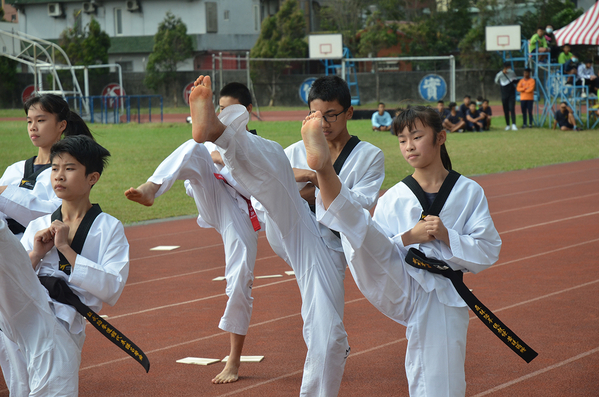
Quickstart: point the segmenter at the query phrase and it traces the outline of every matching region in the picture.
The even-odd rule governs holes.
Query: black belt
[[[411,266],[429,271],[433,273],[440,274],[449,279],[452,283],[459,295],[476,314],[479,319],[500,339],[526,362],[530,363],[538,354],[518,337],[517,335],[506,326],[483,304],[476,298],[463,282],[463,272],[459,271],[454,271],[444,262],[439,260],[428,258],[420,251],[414,248],[410,248],[405,260]]]
[[[24,233],[26,229],[25,227],[15,220],[7,217],[6,221],[10,231],[15,235],[22,233]]]
[[[72,306],[82,315],[104,336],[142,365],[148,373],[150,366],[149,361],[145,354],[142,350],[123,334],[98,315],[86,305],[82,303],[78,296],[74,294],[67,284],[63,279],[49,276],[39,276],[40,282],[48,291],[51,298],[61,303]]]

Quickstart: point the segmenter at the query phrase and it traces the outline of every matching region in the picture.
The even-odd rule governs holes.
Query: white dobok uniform
[[[308,349],[304,369],[300,395],[330,397],[338,394],[349,347],[343,323],[345,262],[342,252],[329,248],[326,242],[336,238],[330,230],[320,228],[306,201],[301,198],[290,163],[279,143],[246,133],[244,129],[249,116],[245,108],[237,104],[226,108],[218,117],[228,127],[215,143],[233,176],[261,205],[264,211],[266,235],[273,250],[291,266],[295,273],[302,299],[303,336]],[[324,239],[320,233],[327,235]]]
[[[62,200],[58,198],[53,190],[50,176],[51,168],[46,169],[38,175],[33,191],[19,186],[24,176],[25,168],[25,160],[13,164],[6,169],[0,180],[0,186],[8,186],[0,196],[0,219],[12,218],[25,227],[33,220],[41,216],[53,213],[61,204]],[[23,234],[20,234],[16,237],[20,238]]]
[[[225,252],[225,275],[227,282],[226,293],[229,299],[219,325],[222,330],[241,335],[246,335],[250,324],[253,300],[251,293],[257,249],[258,232],[254,229],[248,213],[248,205],[244,197],[251,197],[231,176],[227,168],[214,165],[208,147],[213,152],[216,148],[212,143],[200,144],[191,139],[180,146],[160,164],[148,181],[162,186],[155,195],[157,197],[169,190],[176,180],[185,180],[186,193],[194,198],[199,214],[197,221],[199,226],[207,228],[213,227],[221,234]],[[215,177],[214,173],[220,173],[226,179],[227,183]]]
[[[59,258],[56,246],[49,251],[34,270],[27,253],[32,250],[35,232],[51,226],[51,214],[31,221],[20,243],[9,230],[5,222],[0,220],[0,327],[3,331],[2,339],[10,356],[10,368],[2,367],[11,397],[40,396],[76,396],[78,392],[78,374],[81,357],[81,351],[85,337],[85,319],[73,307],[54,301],[38,279],[38,275],[63,278],[81,301],[96,312],[100,311],[103,302],[113,306],[122,292],[128,275],[129,263],[129,247],[122,224],[116,218],[101,212],[94,222],[69,276],[58,268]]]
[[[409,266],[404,260],[410,246],[404,248],[401,235],[416,225],[423,210],[417,198],[404,183],[398,183],[381,197],[375,210],[374,219],[353,199],[345,186],[326,212],[319,195],[317,199],[317,219],[328,227],[341,232],[343,245],[352,274],[361,292],[381,312],[397,322],[407,327],[406,334],[408,341],[405,364],[411,396],[444,397],[464,396],[466,388],[464,368],[466,337],[469,318],[467,305],[458,294],[448,278]],[[461,176],[456,183],[439,216],[449,233],[450,247],[438,240],[413,246],[429,257],[445,261],[454,270],[477,273],[497,261],[502,242],[490,216],[483,190],[476,182]]]

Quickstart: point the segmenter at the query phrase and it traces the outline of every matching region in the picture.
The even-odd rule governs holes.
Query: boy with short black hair
[[[382,101],[378,105],[378,110],[373,114],[371,118],[372,128],[373,131],[389,131],[391,127],[392,122],[392,118],[389,113],[385,109],[385,105]]]
[[[484,117],[476,108],[476,104],[472,101],[466,114],[467,124],[467,129],[470,131],[475,131],[480,132],[483,127],[483,121]]]
[[[449,107],[450,114],[444,119],[442,124],[443,128],[444,128],[450,132],[462,132],[465,127],[466,123],[457,111],[455,106],[457,106],[455,102],[450,102]]]
[[[481,114],[484,115],[483,129],[487,131],[491,130],[490,129],[492,116],[492,109],[489,104],[489,100],[488,99],[484,99],[482,100],[482,104],[478,109]]]
[[[320,226],[305,200],[299,195],[297,183],[312,181],[307,169],[299,171],[308,178],[295,174],[287,157],[278,143],[245,133],[240,127],[248,118],[247,112],[240,106],[231,106],[216,119],[211,101],[212,94],[210,76],[199,76],[190,97],[190,108],[193,120],[193,137],[198,142],[210,141],[215,143],[236,180],[247,189],[264,209],[267,238],[275,252],[291,266],[295,273],[302,298],[302,317],[304,321],[304,337],[308,350],[304,368],[300,396],[337,396],[346,360],[350,350],[343,324],[345,259],[339,238],[330,230]],[[332,158],[337,165],[343,162],[338,176],[345,181],[353,196],[364,208],[372,208],[376,202],[384,175],[384,159],[381,151],[352,139],[347,130],[347,121],[352,117],[351,96],[346,83],[337,76],[328,76],[316,80],[309,96],[310,111],[323,113],[323,132]],[[288,154],[293,159],[302,149],[296,145]],[[350,139],[356,145],[350,150]]]
[[[439,113],[441,120],[445,120],[449,115],[450,114],[450,110],[444,106],[444,102],[443,100],[439,100],[437,104],[437,112]]]
[[[11,395],[50,396],[76,396],[78,392],[78,374],[86,324],[85,317],[70,304],[61,303],[61,298],[46,290],[40,282],[56,282],[71,290],[82,303],[95,312],[100,310],[103,302],[113,306],[122,292],[128,275],[129,263],[129,247],[122,224],[115,218],[103,212],[97,204],[91,204],[89,197],[91,189],[99,180],[110,153],[89,137],[80,135],[68,137],[54,144],[51,151],[51,176],[53,188],[57,196],[62,199],[62,205],[51,215],[40,217],[29,224],[20,244],[7,230],[4,224],[0,221],[0,325],[3,337],[11,341],[6,347],[18,346],[18,350],[11,352],[10,367],[2,370],[19,381],[12,382]]]
[[[465,95],[463,99],[463,103],[461,104],[459,109],[460,115],[465,121],[466,119],[466,115],[469,108],[471,102],[471,98],[469,95]]]
[[[576,121],[572,111],[567,105],[566,102],[561,102],[558,109],[554,114],[553,129],[556,129],[556,126],[559,125],[562,131],[569,131],[577,129],[576,125]]]
[[[216,384],[231,383],[237,381],[243,347],[250,323],[253,305],[252,289],[257,248],[258,232],[260,225],[250,201],[250,194],[237,183],[225,166],[215,145],[209,141],[203,145],[191,139],[181,145],[160,164],[150,178],[136,189],[131,188],[124,192],[129,200],[148,206],[153,205],[154,199],[168,191],[176,180],[185,180],[186,193],[195,200],[199,215],[197,220],[199,227],[216,229],[221,235],[225,252],[225,275],[227,282],[226,292],[229,298],[218,328],[230,333],[230,353],[224,369],[211,380]],[[220,92],[219,105],[221,112],[230,106],[242,104],[250,115],[252,110],[251,93],[245,85],[234,82],[226,85]],[[255,129],[248,133],[256,134]]]

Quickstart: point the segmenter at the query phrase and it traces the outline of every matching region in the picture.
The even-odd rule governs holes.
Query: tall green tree
[[[187,33],[187,28],[180,18],[176,17],[169,10],[166,14],[165,19],[159,24],[157,32],[154,37],[154,43],[153,52],[150,54],[146,68],[146,76],[143,83],[150,88],[156,91],[162,87],[170,89],[176,108],[178,105],[178,100],[180,88],[176,83],[177,64],[192,56],[194,49],[192,38]]]
[[[404,53],[415,56],[448,55],[457,52],[459,42],[467,33],[472,25],[472,21],[469,11],[471,5],[469,0],[450,0],[446,10],[429,9],[430,13],[421,15],[413,19],[414,23],[403,28],[404,33],[406,34],[406,45],[404,49]]]
[[[576,8],[575,4],[568,0],[535,0],[531,11],[529,11],[517,18],[517,22],[522,26],[522,35],[529,38],[534,34],[539,26],[545,27],[546,25],[551,24],[555,30],[562,28],[577,18],[585,12],[582,9]]]
[[[473,69],[480,85],[482,96],[487,97],[484,83],[484,79],[487,70],[500,69],[501,65],[501,58],[494,52],[486,51],[485,32],[485,27],[492,25],[500,25],[501,23],[498,19],[498,5],[497,0],[479,0],[474,4],[479,10],[479,15],[468,32],[459,43],[459,49],[460,51],[458,59],[463,66]]]
[[[66,29],[60,34],[59,45],[64,49],[72,65],[89,65],[104,64],[108,63],[108,51],[111,45],[110,38],[106,32],[102,31],[99,22],[92,17],[90,22],[82,29],[76,24],[71,28]],[[89,73],[96,74],[104,74],[108,73],[108,69],[92,69]]]
[[[16,61],[4,56],[0,56],[0,106],[5,107],[16,107],[15,98],[20,97],[16,94],[15,90],[17,82],[17,61]]]
[[[398,43],[398,38],[397,33],[398,27],[395,23],[387,24],[381,19],[382,14],[377,11],[370,15],[366,21],[365,27],[359,34],[359,39],[357,56],[361,57],[370,55],[375,56],[382,49],[390,47]]]
[[[275,15],[267,18],[263,21],[259,37],[250,53],[251,58],[306,58],[308,46],[305,39],[305,33],[306,23],[303,13],[300,9],[297,0],[286,0]],[[253,73],[252,77],[256,80],[262,80],[266,77],[269,81],[270,97],[269,106],[274,106],[277,79],[284,70],[290,67],[290,62],[254,61],[251,66]],[[255,72],[260,69],[260,73]]]
[[[350,50],[352,54],[356,54],[358,50],[358,45],[357,34],[364,26],[365,20],[368,13],[368,7],[371,2],[367,0],[332,0],[325,6],[320,9],[321,28],[326,31],[333,32],[337,32],[343,34],[343,44]]]

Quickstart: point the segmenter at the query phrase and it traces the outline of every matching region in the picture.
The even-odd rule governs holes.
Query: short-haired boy
[[[80,135],[65,138],[53,145],[51,152],[51,176],[53,188],[57,196],[62,199],[62,205],[54,214],[41,217],[30,223],[21,241],[22,245],[9,233],[4,223],[0,221],[0,327],[2,331],[2,341],[11,359],[9,368],[3,368],[6,377],[7,371],[15,382],[10,382],[10,394],[18,396],[76,396],[78,392],[78,374],[85,333],[86,320],[75,308],[51,298],[37,276],[50,276],[63,280],[82,302],[95,312],[99,311],[104,303],[114,305],[122,292],[128,275],[129,263],[129,247],[122,224],[115,218],[103,212],[97,204],[92,205],[89,198],[90,190],[98,182],[110,152],[88,137]],[[75,252],[76,240],[81,247],[79,253]]]
[[[449,107],[449,115],[444,119],[442,124],[443,128],[444,128],[450,132],[462,132],[466,125],[466,123],[458,112],[456,108],[457,106],[455,102],[450,102]]]
[[[476,103],[472,102],[469,104],[469,108],[466,114],[467,124],[467,129],[470,131],[475,131],[479,132],[483,130],[483,125],[484,115],[479,112],[476,108]]]
[[[489,100],[488,99],[484,99],[482,100],[482,104],[478,109],[481,114],[484,115],[483,129],[487,131],[491,130],[490,129],[492,117],[492,109],[489,104]]]
[[[227,281],[226,292],[229,298],[218,328],[230,333],[230,354],[224,369],[211,380],[216,384],[237,382],[242,350],[250,323],[253,305],[252,290],[259,226],[257,217],[250,218],[250,213],[254,214],[254,208],[249,204],[250,194],[237,183],[230,173],[213,143],[200,144],[191,139],[174,150],[158,167],[150,178],[136,189],[131,188],[124,192],[129,200],[148,206],[153,205],[154,199],[168,191],[176,180],[184,180],[187,193],[194,198],[199,214],[197,221],[200,227],[216,229],[221,235],[225,252],[225,277]],[[252,110],[251,93],[245,85],[234,82],[226,85],[220,92],[219,104],[221,112],[231,105],[243,105],[250,115]],[[256,134],[255,130],[249,132]]]
[[[373,114],[371,118],[372,128],[373,131],[389,131],[391,127],[392,122],[392,118],[389,113],[385,109],[385,105],[382,101],[378,105],[378,110]]]
[[[266,235],[272,247],[294,270],[302,298],[303,335],[308,349],[303,374],[300,396],[334,396],[338,394],[349,347],[343,323],[345,259],[338,239],[330,230],[320,227],[305,200],[300,196],[295,176],[287,157],[279,144],[244,132],[241,127],[247,119],[247,112],[240,106],[232,106],[216,119],[210,99],[212,95],[210,77],[199,76],[190,97],[190,108],[193,121],[193,137],[198,142],[212,141],[218,146],[225,162],[238,182],[245,187],[264,208]],[[322,92],[318,97],[309,96],[310,110],[322,112],[328,118],[323,123],[323,131],[333,159],[338,159],[351,138],[347,130],[347,122],[352,116],[351,98],[346,84],[336,76],[327,76],[316,81],[311,89]],[[347,158],[339,176],[343,179],[345,166],[349,166],[346,181],[349,187],[360,185],[354,193],[361,204],[369,202],[372,207],[376,201],[371,192],[376,191],[377,198],[383,175],[371,169],[385,166],[381,152],[371,157],[359,150],[354,153],[357,145]]]

